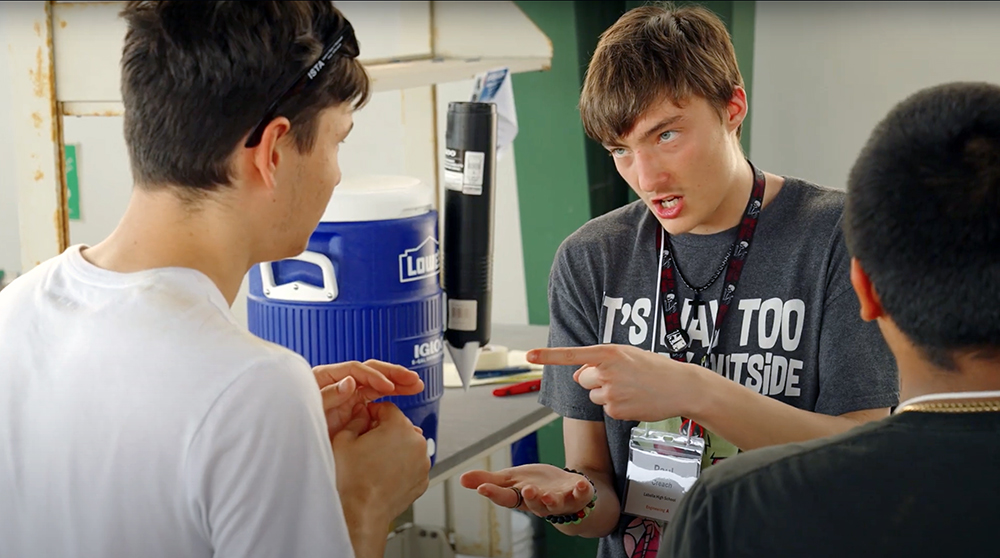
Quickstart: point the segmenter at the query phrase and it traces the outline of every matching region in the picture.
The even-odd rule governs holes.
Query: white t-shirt
[[[353,557],[336,483],[334,462],[319,391],[306,361],[292,352],[257,338],[237,325],[222,294],[206,276],[192,269],[170,268],[123,274],[100,269],[84,260],[79,245],[33,269],[0,292],[0,558],[93,557]]]

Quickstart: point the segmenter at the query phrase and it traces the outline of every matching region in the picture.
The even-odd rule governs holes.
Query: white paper
[[[510,72],[507,67],[492,70],[477,76],[476,83],[472,97],[473,102],[495,103],[497,111],[497,156],[499,159],[505,148],[511,145],[518,133],[518,125]]]

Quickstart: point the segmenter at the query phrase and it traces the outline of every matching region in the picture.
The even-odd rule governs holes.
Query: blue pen
[[[499,369],[478,371],[474,371],[474,378],[481,379],[492,378],[531,372],[533,369],[529,367],[507,367]]]

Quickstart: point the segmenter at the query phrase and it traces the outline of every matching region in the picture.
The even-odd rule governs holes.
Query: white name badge
[[[627,480],[624,494],[623,513],[664,522],[669,520],[682,498],[691,488],[700,475],[705,443],[703,438],[641,428],[634,428],[631,435],[629,461],[626,474]]]

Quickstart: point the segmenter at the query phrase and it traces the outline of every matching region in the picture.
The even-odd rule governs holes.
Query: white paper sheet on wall
[[[497,158],[502,157],[502,153],[511,145],[518,132],[518,125],[510,72],[507,68],[498,68],[477,76],[472,97],[473,102],[495,103],[497,108]]]

